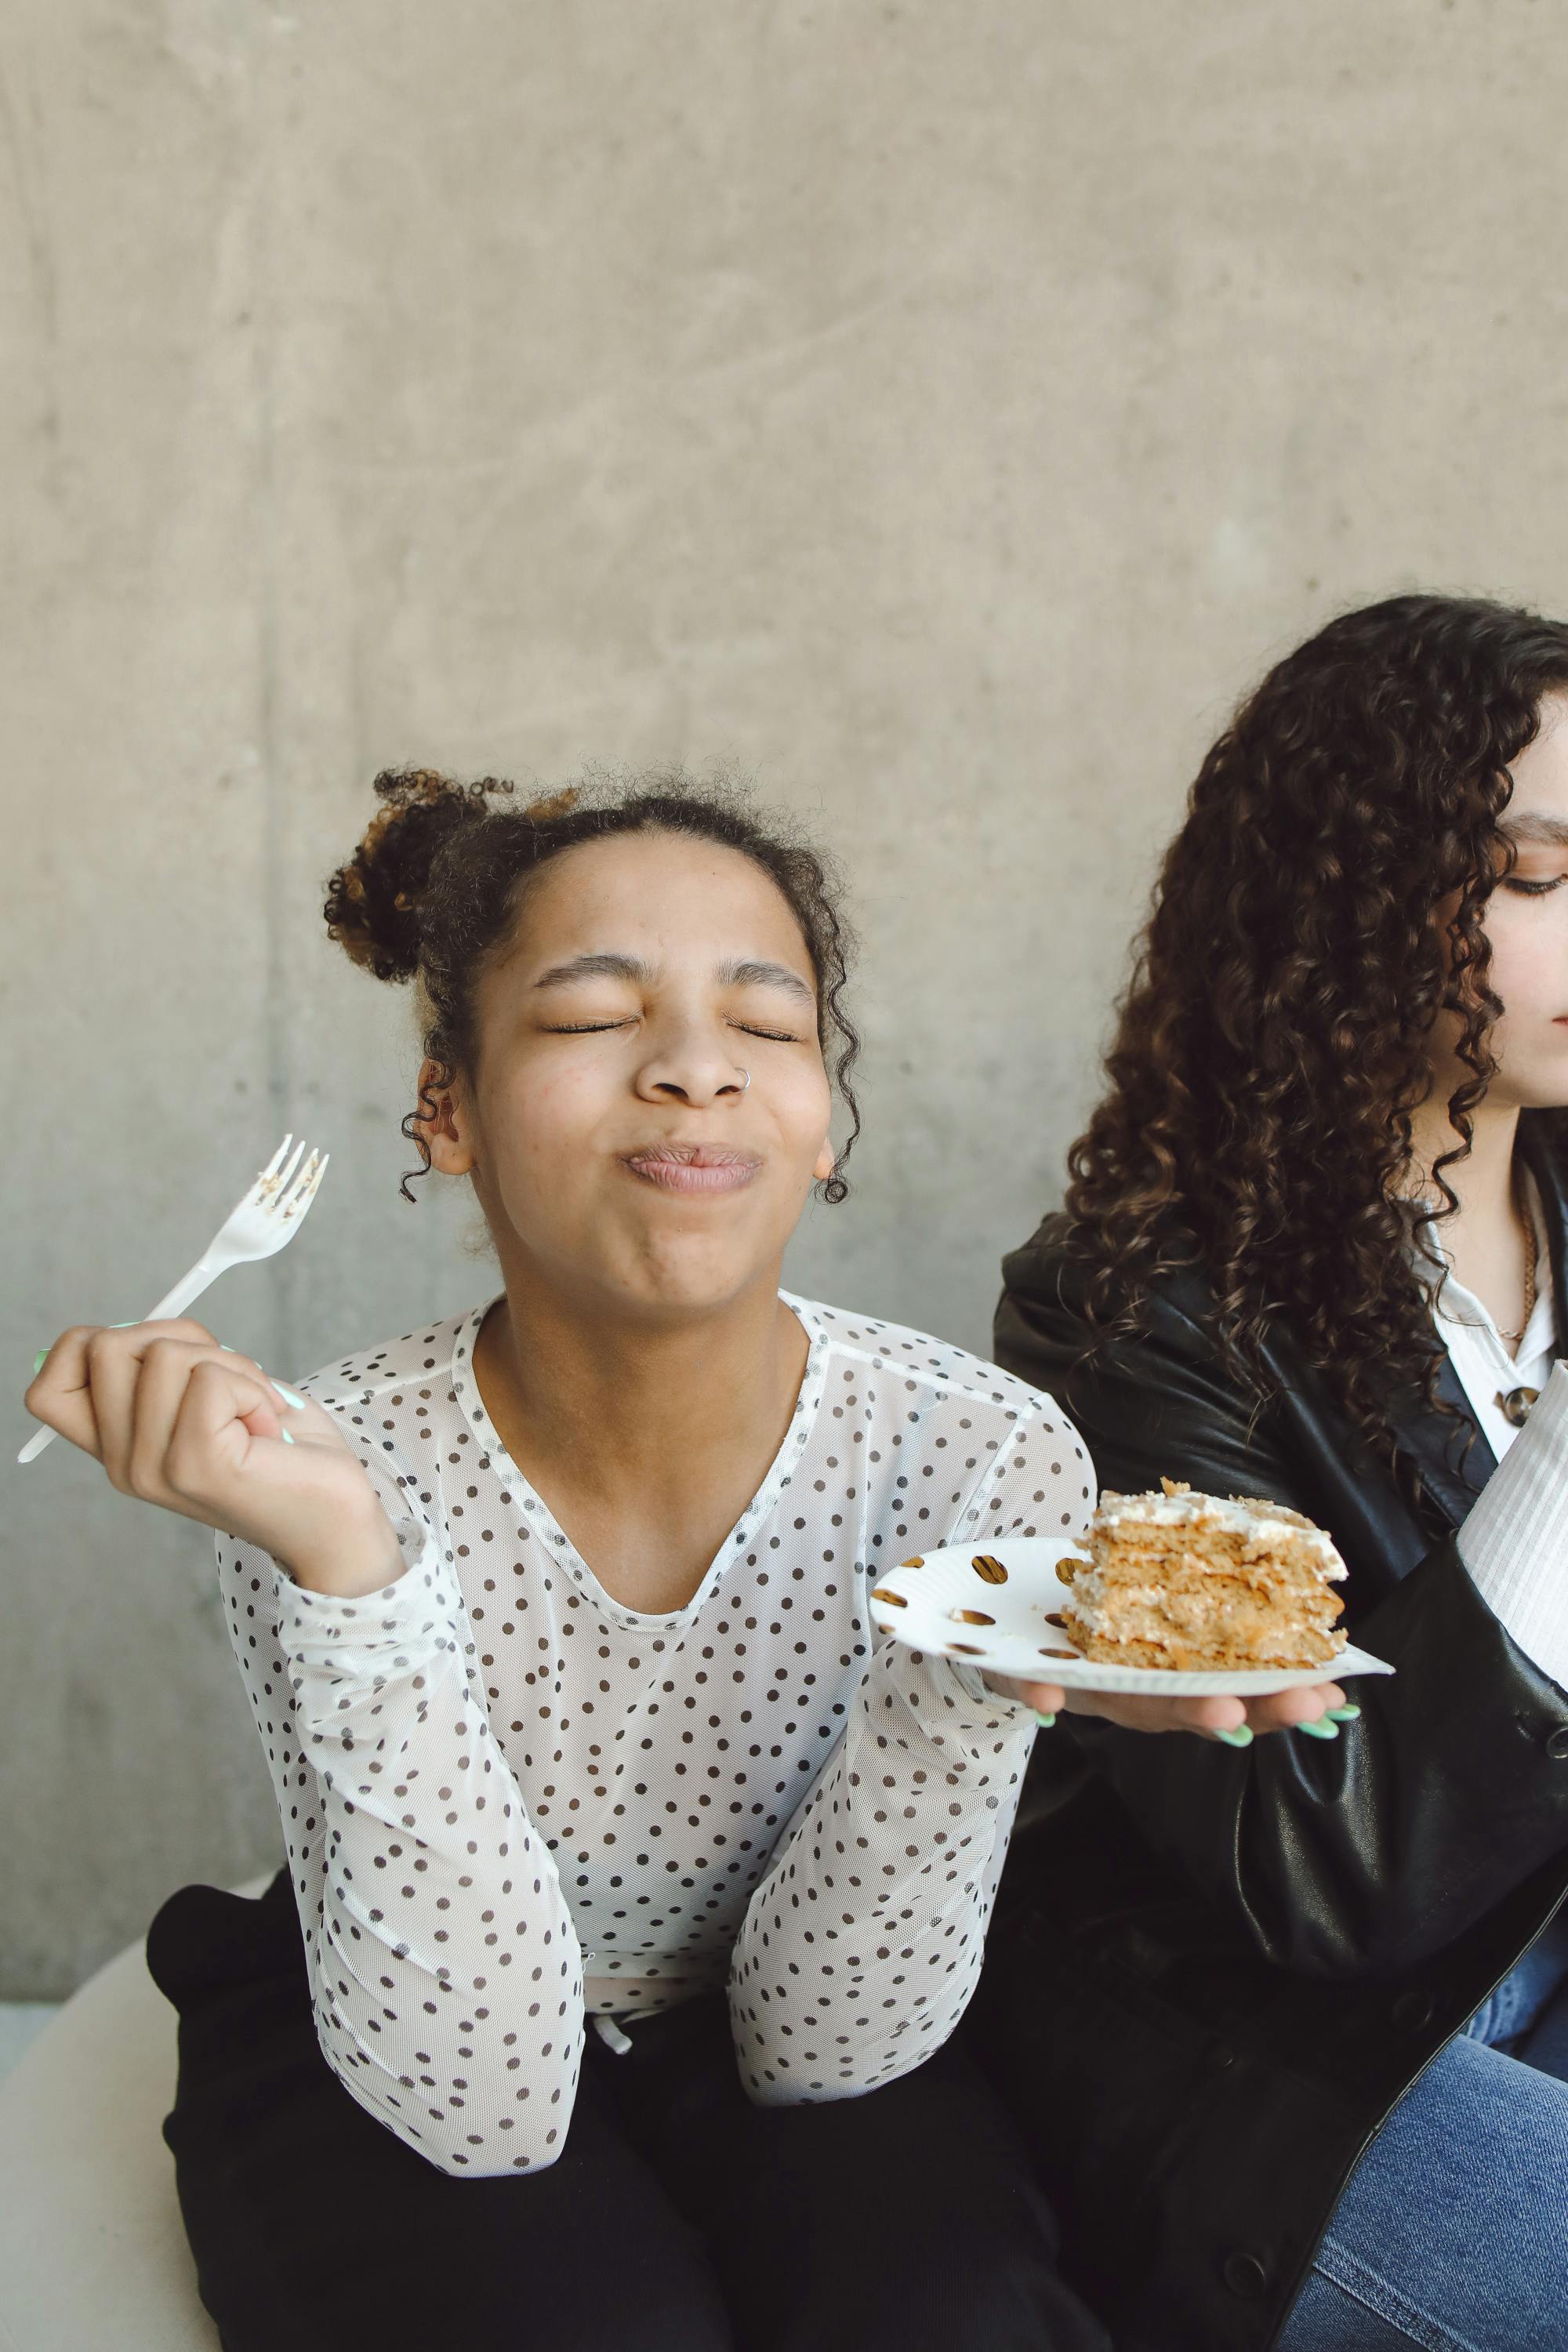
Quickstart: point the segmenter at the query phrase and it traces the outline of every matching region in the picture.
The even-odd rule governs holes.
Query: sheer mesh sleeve
[[[301,1590],[264,1553],[222,1536],[217,1549],[231,1631],[274,1782],[304,1935],[320,2046],[347,2090],[401,2138],[445,2171],[479,2176],[551,2164],[563,2145],[582,2054],[582,1956],[550,1853],[530,1821],[515,1779],[494,1738],[471,1662],[473,1647],[462,1592],[432,1528],[383,1492],[408,1566],[380,1592],[349,1601]]]
[[[1037,1721],[1026,1708],[990,1690],[978,1675],[879,1635],[841,1744],[806,1800],[750,1905],[735,1949],[730,1983],[732,2026],[743,2082],[758,2104],[789,2104],[859,2095],[913,2069],[952,2032],[972,1995]],[[1047,1400],[1020,1421],[944,1541],[979,1541],[1084,1526],[1092,1507],[1093,1474],[1076,1434]]]

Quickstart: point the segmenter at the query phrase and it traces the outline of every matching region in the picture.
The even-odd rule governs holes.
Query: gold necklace
[[[1523,1318],[1518,1331],[1500,1331],[1500,1337],[1510,1344],[1517,1345],[1521,1339],[1531,1318],[1536,1301],[1538,1244],[1534,1221],[1515,1163],[1514,1202],[1524,1227],[1526,1249],[1525,1299]]]

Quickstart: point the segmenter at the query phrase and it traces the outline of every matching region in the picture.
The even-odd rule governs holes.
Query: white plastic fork
[[[279,1251],[297,1234],[321,1183],[331,1156],[312,1150],[301,1168],[307,1146],[301,1141],[289,1156],[293,1136],[289,1135],[192,1267],[142,1320],[147,1322],[178,1317],[226,1271],[237,1265],[263,1259]],[[18,1464],[28,1464],[43,1453],[58,1433],[46,1427],[36,1433],[18,1454]]]

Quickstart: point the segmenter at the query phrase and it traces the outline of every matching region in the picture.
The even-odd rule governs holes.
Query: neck
[[[1470,1152],[1442,1172],[1459,1206],[1435,1229],[1457,1279],[1486,1306],[1509,1352],[1513,1352],[1534,1302],[1534,1237],[1521,1214],[1514,1171],[1519,1115],[1517,1107],[1489,1105],[1484,1099],[1475,1112]],[[1433,1196],[1432,1171],[1436,1160],[1458,1140],[1443,1108],[1427,1105],[1414,1123],[1412,1187]]]
[[[522,1267],[508,1271],[506,1297],[487,1318],[475,1350],[476,1374],[502,1439],[531,1479],[606,1494],[629,1484],[647,1496],[689,1491],[701,1483],[704,1460],[738,1453],[766,1467],[792,1409],[806,1358],[806,1334],[778,1297],[776,1266],[712,1313],[668,1321],[605,1310],[599,1303],[563,1297]]]
[[[1451,1224],[1478,1218],[1488,1222],[1513,1217],[1514,1159],[1520,1113],[1517,1105],[1492,1104],[1484,1098],[1472,1114],[1472,1139],[1468,1154],[1444,1169],[1443,1177],[1458,1200],[1458,1213]],[[1447,1116],[1446,1101],[1433,1098],[1417,1109],[1413,1124],[1413,1155],[1409,1190],[1438,1198],[1432,1172],[1436,1160],[1462,1142]]]

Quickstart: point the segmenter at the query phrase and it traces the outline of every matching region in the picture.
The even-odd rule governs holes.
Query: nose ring
[[[742,1092],[748,1090],[751,1083],[751,1075],[748,1069],[742,1067]]]

